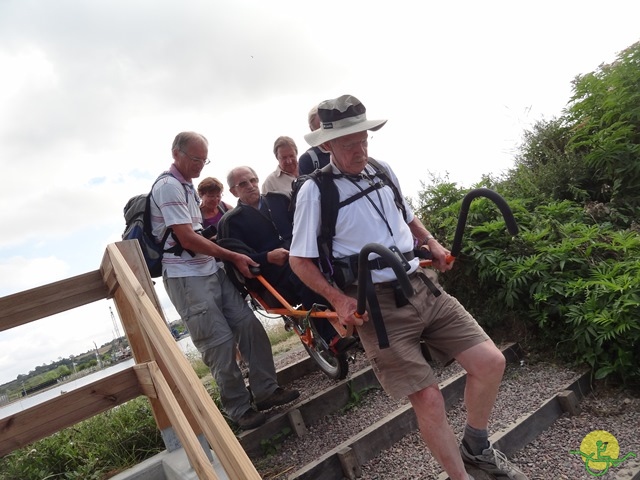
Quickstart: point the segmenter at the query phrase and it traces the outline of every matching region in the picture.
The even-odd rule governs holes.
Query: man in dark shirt
[[[316,170],[325,166],[330,162],[330,154],[322,149],[320,146],[310,148],[299,157],[298,165],[299,175],[309,174]],[[314,131],[320,128],[320,121],[318,115],[318,107],[314,106],[308,114],[308,122],[310,130]]]
[[[227,177],[230,192],[239,199],[237,206],[223,216],[218,225],[218,238],[223,242],[227,239],[239,240],[249,248],[245,253],[253,260],[260,264],[260,272],[269,283],[293,306],[301,304],[308,310],[314,303],[329,305],[324,299],[305,286],[289,267],[289,251],[293,227],[293,212],[289,209],[290,199],[286,194],[272,192],[261,196],[258,176],[252,168],[245,166],[233,168]],[[318,321],[316,326],[320,334],[335,352],[341,352],[355,342],[352,337],[341,338],[327,321]]]
[[[274,192],[261,195],[257,175],[251,167],[237,167],[230,172],[227,178],[231,193],[239,199],[237,206],[222,217],[218,225],[218,238],[222,239],[233,238],[245,244],[253,252],[247,252],[249,257],[259,264],[261,273],[270,283],[278,288],[280,294],[294,306],[298,304],[300,296],[299,290],[304,287],[291,271],[288,264],[288,251],[292,234],[292,219],[293,213],[289,211],[289,199],[287,195]]]

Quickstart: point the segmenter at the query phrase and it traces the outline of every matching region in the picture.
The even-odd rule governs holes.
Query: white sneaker
[[[460,449],[461,455],[464,463],[486,472],[494,476],[499,480],[528,480],[527,476],[508,460],[504,454],[491,446],[483,451],[481,455],[474,455],[470,454],[462,443]]]

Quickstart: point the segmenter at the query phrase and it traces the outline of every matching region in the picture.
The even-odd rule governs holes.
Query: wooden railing
[[[157,425],[162,430],[172,427],[181,443],[194,470],[200,479],[214,479],[218,478],[197,437],[203,433],[229,478],[241,480],[261,479],[258,473],[167,328],[159,302],[137,241],[124,241],[108,245],[99,270],[0,298],[0,332],[105,298],[113,298],[131,347],[136,364],[130,368],[0,420],[0,457],[22,447],[141,395],[149,398]]]

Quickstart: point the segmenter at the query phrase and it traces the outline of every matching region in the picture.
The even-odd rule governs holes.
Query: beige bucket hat
[[[320,121],[320,128],[305,135],[304,138],[311,146],[317,146],[331,140],[351,134],[369,130],[375,131],[381,128],[388,120],[367,120],[366,115],[366,108],[357,98],[351,95],[343,95],[335,99],[325,100],[318,105],[318,114]]]

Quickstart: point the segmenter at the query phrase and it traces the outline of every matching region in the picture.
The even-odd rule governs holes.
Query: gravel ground
[[[640,455],[640,396],[634,396],[628,392],[599,388],[581,402],[582,413],[574,418],[565,414],[533,442],[510,458],[531,480],[580,479],[594,478],[585,471],[585,465],[578,455],[570,454],[570,450],[579,450],[583,437],[595,430],[605,430],[614,435],[620,446],[620,457],[631,451]],[[575,378],[576,374],[572,370],[545,363],[538,363],[522,366],[508,365],[491,420],[492,431],[505,427],[518,417],[534,410],[556,392]],[[425,448],[418,432],[413,432],[389,449],[363,466],[363,480],[385,479],[392,478],[396,480],[434,479],[439,475],[440,469]],[[447,413],[453,428],[460,439],[464,426],[464,406],[460,403]],[[619,478],[616,474],[627,465],[623,464],[598,477],[606,480]]]
[[[592,430],[606,430],[614,435],[620,446],[620,457],[629,452],[636,452],[640,457],[640,397],[614,390],[599,389],[581,403],[582,413],[575,417],[564,416],[532,443],[510,458],[533,480],[593,478],[586,472],[584,464],[577,455],[570,454],[569,450],[579,450],[582,439]],[[252,459],[262,477],[267,480],[281,480],[393,411],[407,401],[394,402],[381,389],[363,392],[362,399],[346,412],[338,412],[313,425],[308,425],[309,434],[302,438],[287,437],[276,454]],[[550,397],[577,377],[577,373],[570,369],[544,362],[531,361],[508,365],[491,420],[491,430],[495,431],[508,425],[519,417],[534,410]],[[436,479],[441,470],[424,446],[417,431],[406,436],[399,442],[363,466],[362,480],[401,480]],[[317,372],[291,383],[288,387],[301,389],[301,400],[333,385],[334,381]],[[465,416],[464,407],[461,402],[449,411],[448,416],[455,433],[461,437]],[[277,368],[304,358],[308,354],[303,350],[296,348],[275,358]],[[363,353],[358,353],[350,369],[351,374],[369,365]],[[449,367],[436,369],[443,380],[460,371],[460,367],[455,363]],[[624,463],[599,478],[613,479],[618,471],[624,468]],[[269,413],[287,410],[282,407]]]
[[[564,479],[591,479],[595,477],[586,471],[584,463],[577,454],[569,454],[571,450],[579,450],[583,438],[594,430],[604,430],[612,434],[618,442],[620,459],[630,452],[634,452],[637,458],[628,460],[598,477],[607,480],[630,478],[622,476],[622,471],[633,463],[640,466],[640,395],[615,389],[599,388],[581,402],[581,414],[573,417],[566,415],[558,419],[551,428],[541,434],[537,439],[515,455],[513,459],[528,476],[530,480]],[[599,468],[603,468],[605,464],[598,464]]]

